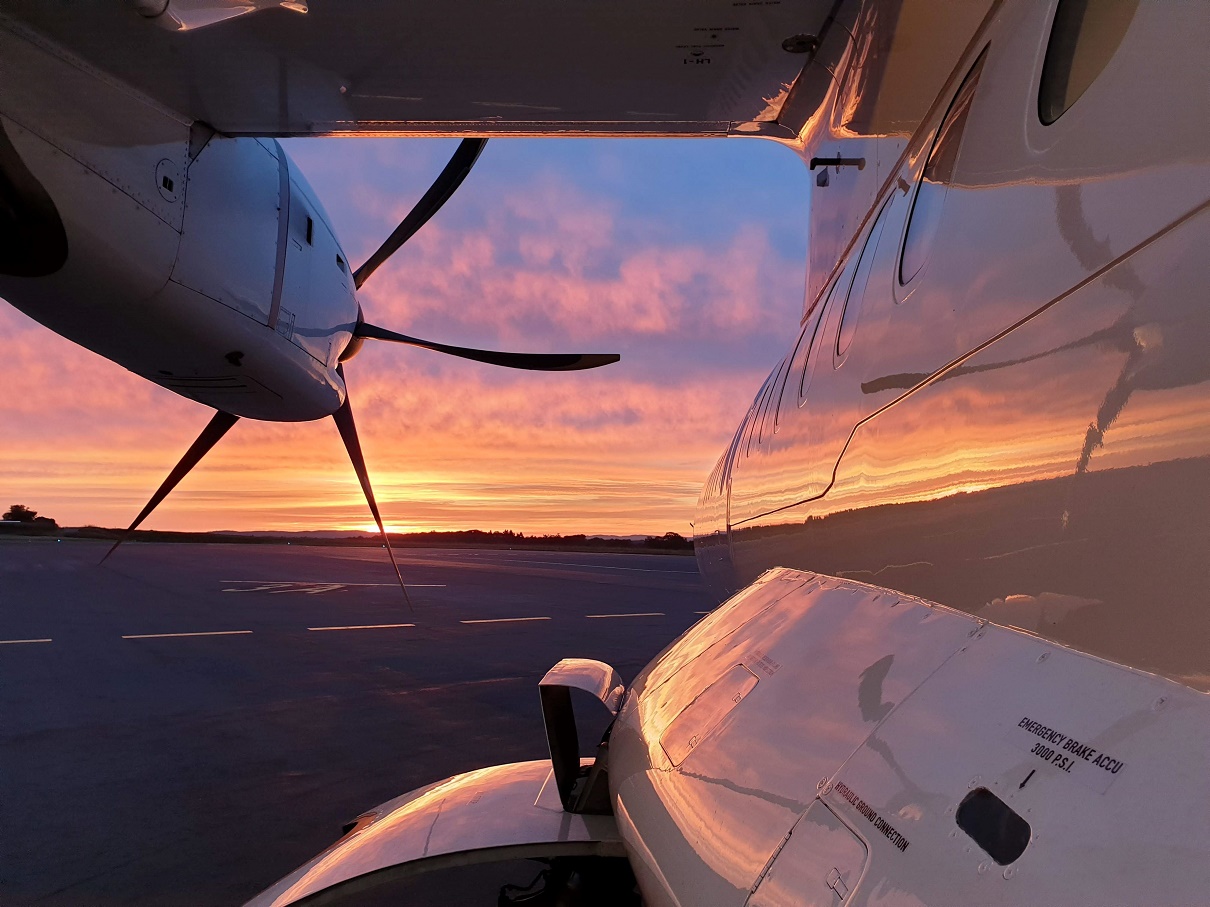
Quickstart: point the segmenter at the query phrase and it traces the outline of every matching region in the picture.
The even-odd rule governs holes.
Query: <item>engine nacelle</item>
[[[286,421],[314,420],[333,413],[344,399],[344,384],[335,370],[358,318],[351,268],[312,190],[277,142],[218,137],[196,124],[192,129],[138,108],[119,111],[142,123],[150,142],[136,147],[115,147],[109,135],[40,135],[0,116],[0,166],[7,181],[19,190],[12,205],[15,234],[40,237],[39,248],[55,253],[37,257],[18,247],[0,265],[0,293],[10,303],[62,335],[175,392],[239,416]],[[6,49],[18,55],[26,46],[12,41]]]
[[[333,367],[350,336],[358,311],[349,264],[311,187],[277,142],[270,140],[212,138],[191,166],[180,252],[171,278],[271,328],[323,364]]]

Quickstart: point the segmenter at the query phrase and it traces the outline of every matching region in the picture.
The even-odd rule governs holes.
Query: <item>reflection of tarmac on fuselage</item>
[[[1191,678],[1204,673],[1206,635],[1210,628],[1203,597],[1210,566],[1198,577],[1171,569],[1195,550],[1210,550],[1210,531],[1198,510],[1182,502],[1210,500],[1210,456],[1145,466],[1088,472],[1076,492],[1080,517],[1065,528],[1055,516],[1056,499],[1067,499],[1071,476],[948,496],[934,500],[881,505],[838,512],[809,520],[734,530],[735,561],[742,564],[751,549],[792,566],[808,560],[815,571],[875,583],[981,615],[994,602],[1025,595],[1042,608],[1043,635],[1149,670]],[[1047,612],[1047,594],[1074,596],[1077,590],[1086,606]],[[1102,554],[1109,549],[1133,554],[1110,562]],[[1156,627],[1183,627],[1180,633],[1156,633]],[[870,564],[886,565],[873,577]],[[999,623],[1015,622],[989,613]]]

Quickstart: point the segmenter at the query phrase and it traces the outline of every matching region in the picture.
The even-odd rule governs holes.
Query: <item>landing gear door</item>
[[[816,800],[799,819],[788,838],[770,863],[747,903],[747,907],[840,907],[849,903],[865,869],[868,853],[865,843],[822,802]]]

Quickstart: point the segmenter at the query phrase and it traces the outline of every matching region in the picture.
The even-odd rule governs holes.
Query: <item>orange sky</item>
[[[395,529],[510,529],[531,533],[689,533],[699,487],[764,377],[792,337],[802,302],[808,179],[795,155],[770,143],[728,140],[681,142],[493,140],[457,197],[378,274],[361,297],[368,317],[378,324],[432,339],[495,348],[623,353],[622,363],[592,373],[516,373],[391,345],[369,345],[347,368],[353,403],[373,481],[387,523]],[[23,503],[67,525],[126,525],[209,418],[209,411],[64,340],[7,306],[0,306],[6,354],[0,368],[1,504]],[[145,528],[185,530],[363,528],[371,520],[332,423],[274,424],[241,421],[146,522]],[[450,142],[309,140],[288,143],[326,206],[353,262],[366,257],[417,198],[453,148]]]

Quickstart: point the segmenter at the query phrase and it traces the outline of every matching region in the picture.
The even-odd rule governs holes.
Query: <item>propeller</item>
[[[143,509],[102,559],[100,565],[106,561],[155,508],[214,446],[238,420],[238,416],[221,411],[216,411],[213,417],[155,493]]]
[[[392,255],[439,210],[461,184],[487,143],[487,138],[468,138],[461,142],[450,160],[429,189],[382,245],[354,272],[354,281],[356,288],[360,289],[372,273]]]
[[[399,343],[496,366],[524,370],[567,371],[597,368],[620,360],[617,354],[568,354],[528,353],[482,350],[430,341],[396,332],[365,322],[359,306],[357,322],[337,367],[337,373],[344,379],[343,362],[352,358],[367,339]],[[463,182],[486,144],[486,138],[469,138],[462,141],[447,164],[427,191],[384,242],[354,273],[354,284],[359,290],[375,271],[435,215]],[[160,502],[202,458],[239,418],[219,410],[136,519],[105,556],[103,563]],[[411,603],[374,496],[354,420],[346,386],[345,400],[333,417],[388,552],[406,602]]]
[[[553,371],[581,370],[595,368],[619,361],[619,354],[564,354],[524,353],[482,350],[444,344],[412,337],[370,324],[360,320],[354,331],[354,337],[389,341],[431,350],[462,358],[514,369]]]
[[[529,353],[483,350],[429,341],[394,331],[366,322],[359,306],[358,319],[349,342],[342,354],[338,371],[343,378],[343,363],[355,356],[366,339],[399,343],[496,366],[523,370],[562,371],[590,369],[610,364],[621,359],[617,354],[565,354]],[[464,180],[485,146],[486,138],[469,138],[462,141],[445,167],[429,189],[379,248],[354,273],[354,285],[360,290],[372,274],[428,221],[432,218]],[[346,387],[346,400],[334,417],[390,556],[406,598],[407,594],[375,501],[353,419]]]
[[[344,401],[333,417],[370,509],[384,542],[406,603],[411,611],[412,605],[396,560],[373,492],[355,424],[347,388]],[[337,365],[337,371],[343,379],[343,365]]]

